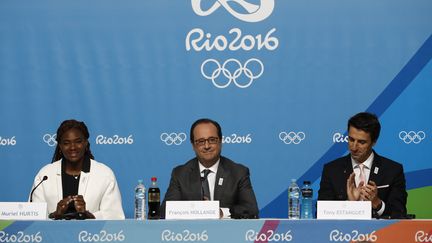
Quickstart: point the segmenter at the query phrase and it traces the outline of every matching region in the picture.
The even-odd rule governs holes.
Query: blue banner
[[[222,154],[249,167],[262,217],[287,218],[287,188],[292,178],[312,181],[316,199],[323,164],[347,153],[346,125],[348,118],[360,111],[374,112],[379,116],[383,129],[375,149],[379,154],[403,163],[407,178],[409,211],[421,218],[432,218],[432,213],[424,203],[431,200],[432,168],[428,154],[431,149],[432,116],[429,95],[432,73],[432,2],[428,0],[388,0],[378,1],[331,0],[327,1],[251,0],[244,1],[222,0],[160,0],[154,1],[120,0],[41,0],[37,1],[1,0],[0,8],[0,163],[3,173],[0,185],[0,201],[26,201],[35,175],[40,168],[51,161],[55,146],[55,132],[61,121],[72,118],[85,121],[89,128],[91,148],[95,158],[112,168],[118,180],[126,216],[132,217],[134,188],[140,178],[149,186],[151,176],[157,176],[162,193],[166,191],[172,168],[195,156],[189,142],[189,127],[197,118],[208,117],[220,122],[224,134]]]

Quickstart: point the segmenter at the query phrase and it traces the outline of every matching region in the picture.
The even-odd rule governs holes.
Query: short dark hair
[[[372,142],[376,142],[378,140],[380,133],[381,126],[377,116],[374,114],[366,112],[360,112],[349,119],[348,124],[348,132],[350,127],[354,127],[355,128],[363,131],[369,134],[371,138]]]
[[[200,124],[207,123],[213,124],[217,129],[218,137],[221,141],[222,137],[222,132],[221,127],[216,121],[206,118],[202,118],[197,120],[192,124],[192,125],[190,129],[190,139],[191,143],[194,143],[194,136],[193,132],[196,126]]]
[[[75,120],[73,119],[69,119],[71,120],[67,120],[63,121],[57,130],[56,137],[57,145],[52,159],[52,163],[58,160],[63,159],[63,154],[61,153],[59,144],[61,143],[62,138],[65,133],[71,129],[76,129],[80,131],[83,135],[86,140],[88,141],[89,136],[89,132],[87,127],[84,122]],[[95,159],[91,152],[90,147],[90,143],[88,143],[87,148],[85,152],[85,156],[87,156],[91,159]]]

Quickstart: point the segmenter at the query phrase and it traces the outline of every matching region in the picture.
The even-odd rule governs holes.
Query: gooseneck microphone
[[[41,183],[48,179],[48,176],[45,175],[42,179],[32,190],[30,196],[30,202],[32,202],[32,197],[35,190],[40,184],[43,184]]]

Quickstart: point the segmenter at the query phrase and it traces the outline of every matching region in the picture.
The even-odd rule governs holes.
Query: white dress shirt
[[[366,185],[369,180],[369,178],[373,160],[374,158],[374,153],[372,152],[368,158],[362,163],[364,167],[363,169],[365,178],[365,183]],[[357,162],[352,158],[351,158],[353,169],[353,170],[355,174],[355,182],[357,187],[359,186],[360,180],[360,168],[359,164],[362,164]]]
[[[209,169],[211,171],[208,175],[207,178],[209,186],[210,198],[210,200],[214,200],[214,192],[216,181],[216,176],[220,160],[220,158],[214,165],[208,168],[204,167],[199,161],[199,168],[201,176],[202,178],[204,175],[204,171],[205,169]],[[230,215],[229,208],[219,208],[221,209],[223,214],[223,218],[230,218]]]
[[[368,158],[362,163],[364,167],[363,170],[365,178],[365,186],[368,182],[370,177],[370,173],[372,168],[372,164],[374,159],[374,153],[372,152]],[[358,162],[356,161],[351,157],[352,164],[354,173],[355,173],[355,183],[358,188],[360,181],[360,167]],[[380,216],[382,215],[385,209],[385,205],[384,201],[380,200],[382,201],[382,206],[378,212],[377,210],[377,214]]]
[[[214,200],[214,193],[216,176],[220,160],[218,160],[214,165],[208,168],[204,167],[201,163],[200,161],[199,165],[199,169],[202,177],[204,176],[204,171],[205,169],[209,169],[211,171],[208,175],[207,178],[209,186],[210,198],[210,200]]]

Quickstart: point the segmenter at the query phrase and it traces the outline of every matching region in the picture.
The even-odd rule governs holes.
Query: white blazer
[[[125,218],[122,206],[121,196],[115,176],[112,170],[108,166],[94,160],[90,160],[90,173],[81,172],[78,190],[78,195],[82,195],[86,203],[86,210],[90,211],[97,219],[112,220]],[[35,177],[33,186],[32,188],[40,182],[45,175],[49,178],[34,191],[33,198],[33,202],[47,202],[48,213],[55,212],[58,202],[63,199],[63,194],[61,172],[61,160],[59,160],[43,167]]]

